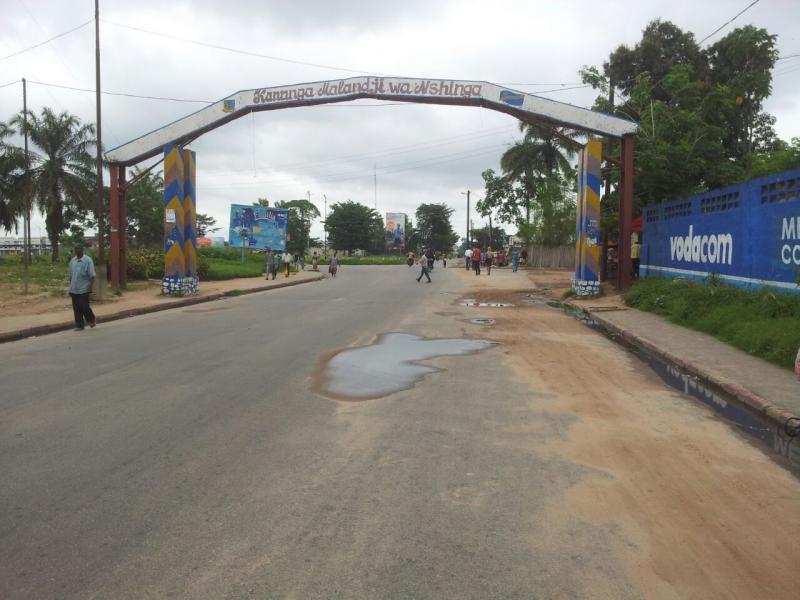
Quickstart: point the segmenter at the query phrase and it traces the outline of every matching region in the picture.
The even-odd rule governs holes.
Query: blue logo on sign
[[[500,101],[501,101],[512,106],[522,107],[524,99],[524,94],[507,90],[502,90],[500,93]]]
[[[227,99],[225,100],[224,101],[223,108],[223,112],[233,112],[235,109],[235,99]]]

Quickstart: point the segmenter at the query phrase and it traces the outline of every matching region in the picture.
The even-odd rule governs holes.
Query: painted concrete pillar
[[[166,295],[183,295],[183,283],[186,272],[186,264],[184,252],[185,221],[184,202],[184,187],[185,179],[183,155],[179,147],[172,145],[167,145],[164,151],[164,273],[162,281],[162,292]]]
[[[577,295],[582,296],[597,294],[600,290],[600,257],[601,251],[600,226],[600,195],[602,144],[598,141],[590,141],[581,152],[578,179],[576,244],[576,267],[573,279],[573,289]]]
[[[184,242],[183,240],[185,262],[184,293],[197,293],[199,282],[197,271],[197,246],[196,223],[196,153],[189,150],[183,150],[184,178],[183,194],[184,226]]]

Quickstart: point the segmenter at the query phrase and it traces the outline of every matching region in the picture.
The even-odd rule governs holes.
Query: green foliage
[[[221,228],[215,226],[217,222],[215,218],[203,213],[197,213],[196,218],[196,235],[199,237],[204,237],[209,234],[219,231]]]
[[[698,46],[691,32],[685,32],[670,22],[655,20],[646,27],[639,42],[632,47],[621,46],[613,51],[603,66],[603,74],[595,67],[584,67],[581,72],[583,80],[604,93],[595,102],[594,109],[615,113],[640,123],[635,155],[634,195],[639,205],[663,201],[735,183],[774,169],[781,161],[791,157],[779,153],[781,146],[772,129],[775,118],[761,110],[771,88],[771,71],[776,61],[775,35],[751,26],[735,29],[704,51]],[[621,90],[623,98],[614,105],[606,96],[611,88]],[[778,153],[762,160],[759,153]],[[605,148],[609,155],[616,154],[615,148]],[[604,222],[612,221],[611,215],[603,214]]]
[[[28,110],[27,123],[30,142],[34,149],[29,154],[31,167],[27,172],[14,180],[12,196],[28,196],[33,198],[45,219],[46,228],[52,247],[52,261],[57,262],[59,254],[59,237],[70,224],[96,205],[95,160],[90,150],[95,145],[94,126],[83,123],[77,117],[66,112],[57,114],[45,106],[39,116]],[[20,114],[11,119],[11,123],[18,131],[24,127],[24,115]]]
[[[164,206],[163,202],[164,186],[162,174],[151,171],[144,175],[129,188],[126,195],[128,223],[128,242],[130,247],[159,247],[163,246],[164,230]],[[137,177],[140,172],[135,169],[131,177]]]
[[[358,256],[338,256],[339,265],[365,266],[368,265],[398,265],[405,264],[405,256],[395,254],[391,255],[380,255]],[[330,256],[326,257],[320,257],[318,264],[327,266],[330,262]],[[306,262],[308,271],[310,263],[310,258]]]
[[[711,278],[710,284],[655,278],[648,278],[637,283],[626,296],[626,303],[630,306],[661,315],[673,322],[714,336],[740,349],[784,367],[792,368],[800,342],[800,296],[768,290],[749,290],[721,284],[718,278]]]
[[[263,276],[265,271],[265,254],[248,251],[245,252],[245,262],[242,264],[242,253],[240,248],[212,248],[207,247],[198,249],[198,277],[202,280],[224,280],[238,278]]]
[[[445,204],[432,204],[421,204],[416,210],[416,230],[419,240],[419,245],[427,250],[432,250],[436,252],[450,252],[458,239],[458,235],[453,230],[450,219],[454,210]]]
[[[380,252],[383,248],[384,242],[384,227],[383,220],[375,210],[353,201],[334,203],[327,217],[326,229],[328,233],[329,243],[333,249],[351,252],[357,249]]]
[[[32,256],[29,271],[29,280],[32,285],[37,285],[49,288],[66,286],[68,281],[67,266],[67,259],[61,260],[54,263],[48,257],[40,256]],[[0,256],[0,283],[7,284],[13,284],[21,287],[24,275],[24,267],[22,255],[10,255],[8,256]]]
[[[307,199],[297,199],[296,200],[280,201],[275,203],[275,208],[281,208],[288,209],[288,218],[287,227],[290,239],[287,244],[288,251],[293,254],[304,252],[309,248],[310,242],[310,230],[313,219],[320,217],[320,213],[317,207]],[[266,201],[268,206],[268,201],[259,198],[259,201]]]
[[[471,231],[472,243],[480,246],[480,248],[485,249],[490,246],[496,251],[501,249],[505,246],[506,233],[504,229],[497,227],[493,227],[491,231],[491,240],[489,235],[490,234],[488,224],[486,227],[476,228]]]
[[[18,221],[24,214],[27,197],[25,190],[19,183],[24,175],[25,160],[22,149],[9,145],[4,141],[15,132],[11,127],[4,123],[0,122],[0,228],[10,231],[18,229]]]
[[[163,250],[151,248],[142,248],[138,249],[133,249],[128,251],[127,279],[131,281],[162,278],[164,274],[164,257]]]
[[[774,148],[754,156],[754,158],[751,169],[751,176],[758,177],[793,169],[800,168],[800,138],[796,137],[792,139],[791,144],[781,141],[777,142]]]

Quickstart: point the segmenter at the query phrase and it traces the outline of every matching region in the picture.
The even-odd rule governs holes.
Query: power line
[[[101,93],[107,95],[127,97],[144,99],[169,101],[189,103],[198,103],[211,104],[215,101],[203,100],[198,100],[178,98],[134,94],[130,93],[103,91],[101,89]],[[64,89],[76,91],[95,93],[95,89],[82,88],[58,84],[29,80],[28,79],[28,83],[49,87]]]
[[[702,44],[707,40],[713,36],[735,20],[745,12],[761,0],[755,0],[729,20],[724,23],[707,36],[698,42],[698,47]]]
[[[173,34],[166,34],[134,26],[121,24],[104,19],[100,20],[104,22],[118,27],[186,43],[221,50],[238,54],[293,64],[346,72],[362,74],[385,76],[386,74],[367,71],[303,61],[259,53],[221,45],[204,42],[187,38],[180,37]]]
[[[777,62],[784,60],[792,59],[800,57],[800,53],[795,53],[797,54],[786,55],[788,56],[782,56],[776,59],[776,63]]]
[[[65,36],[86,26],[92,23],[94,19],[89,19],[89,20],[73,28],[56,35],[48,39],[26,48],[20,50],[6,56],[0,57],[0,61],[8,59],[39,47]]]
[[[7,87],[20,82],[22,80],[18,79],[8,83],[0,85],[0,89]]]

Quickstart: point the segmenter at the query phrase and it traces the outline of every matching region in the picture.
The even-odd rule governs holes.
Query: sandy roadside
[[[705,407],[668,389],[654,374],[628,352],[561,312],[542,303],[529,304],[526,295],[555,294],[570,274],[533,272],[475,277],[465,272],[473,297],[482,301],[513,302],[515,308],[481,309],[497,320],[490,334],[506,346],[508,363],[518,381],[531,388],[530,410],[571,425],[556,435],[542,430],[508,431],[509,438],[586,468],[593,474],[581,480],[547,514],[547,525],[531,544],[543,548],[572,543],[566,532],[599,528],[614,533],[615,545],[607,550],[625,565],[626,572],[645,598],[748,599],[796,596],[796,572],[800,559],[800,548],[795,541],[800,533],[800,481]],[[585,598],[614,598],[614,585],[603,572],[576,573],[586,590]]]

